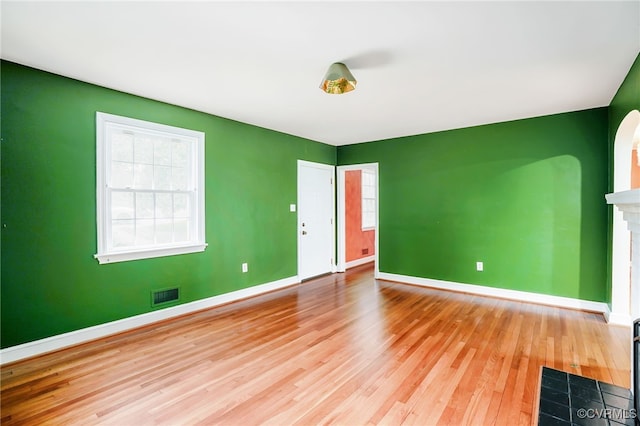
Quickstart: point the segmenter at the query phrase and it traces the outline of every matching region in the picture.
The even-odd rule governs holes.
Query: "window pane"
[[[374,185],[375,178],[375,174],[372,172],[367,171],[363,170],[362,175],[362,183],[363,187],[365,185],[370,186]]]
[[[134,182],[133,187],[137,189],[153,189],[154,169],[152,165],[142,164],[135,164],[134,169]]]
[[[172,218],[173,215],[172,194],[156,194],[156,198],[155,215],[156,218]]]
[[[189,165],[189,161],[190,143],[185,141],[174,140],[172,143],[172,165],[175,167],[186,167]]]
[[[174,242],[182,242],[189,241],[190,237],[189,236],[189,219],[175,219],[174,222]]]
[[[137,193],[135,197],[136,205],[136,218],[141,219],[145,218],[150,219],[154,218],[154,193]]]
[[[114,248],[128,247],[133,245],[134,241],[135,231],[134,220],[113,220],[112,223],[112,243]]]
[[[159,166],[154,166],[154,189],[161,190],[171,190],[171,167]]]
[[[134,219],[134,194],[130,192],[112,192],[111,197],[111,216],[113,220],[126,219]]]
[[[110,132],[111,138],[111,157],[112,161],[133,162],[133,135],[129,133],[124,133],[121,131],[115,129]]]
[[[112,162],[111,175],[111,187],[116,188],[131,188],[133,185],[133,164],[131,163],[117,162]]]
[[[173,167],[172,170],[172,189],[175,190],[183,191],[188,189],[188,180],[187,169],[183,168]]]
[[[190,217],[190,198],[188,194],[175,194],[174,197],[173,216],[177,218],[186,218]]]
[[[364,212],[362,218],[362,227],[365,228],[371,227],[375,227],[375,213],[371,212]]]
[[[164,165],[171,166],[171,150],[172,146],[170,140],[163,138],[154,140],[154,164],[159,165]]]
[[[362,189],[362,197],[365,198],[375,198],[375,187],[371,186],[363,186]]]
[[[172,242],[173,234],[173,221],[170,219],[160,219],[156,221],[155,233],[156,243],[161,244],[166,244]]]
[[[371,199],[366,199],[364,200],[363,201],[363,210],[367,212],[375,212],[375,200]]]
[[[135,163],[153,164],[154,156],[154,147],[153,140],[143,135],[137,135],[135,139],[134,148],[134,159]]]
[[[135,245],[150,245],[154,243],[154,219],[140,219],[136,221]]]
[[[376,177],[374,172],[367,170],[362,170],[362,177],[361,187],[362,191],[362,228],[368,228],[375,227],[376,201],[376,187],[375,183]]]

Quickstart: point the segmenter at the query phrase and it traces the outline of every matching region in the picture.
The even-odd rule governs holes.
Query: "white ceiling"
[[[604,106],[609,104],[640,50],[640,1],[435,2],[431,1],[395,2],[268,2],[205,2],[1,1],[1,58],[72,78],[333,145],[343,145]],[[356,91],[341,95],[327,95],[317,87],[330,63],[338,61],[345,62],[359,82]]]

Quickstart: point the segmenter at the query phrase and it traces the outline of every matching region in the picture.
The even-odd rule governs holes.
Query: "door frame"
[[[611,232],[611,242],[612,246],[611,257],[611,311],[607,321],[614,324],[629,325],[633,322],[632,298],[633,293],[630,270],[631,266],[631,234],[623,217],[623,213],[613,206]],[[613,193],[630,189],[631,179],[631,164],[634,132],[640,124],[640,111],[636,109],[627,113],[619,125],[614,138],[613,181]],[[640,289],[635,290],[640,294]]]
[[[335,251],[336,239],[335,225],[336,227],[335,211],[336,185],[335,174],[336,166],[322,163],[318,163],[304,160],[297,160],[297,207],[296,212],[297,256],[297,274],[299,280],[307,279],[312,277],[303,277],[300,275],[302,259],[301,246],[302,229],[301,224],[300,203],[301,195],[305,188],[301,188],[300,180],[301,167],[312,167],[331,171],[332,178],[331,182],[332,194],[331,198],[332,202],[331,209],[331,222],[333,225],[333,231],[331,234],[331,264],[330,273],[336,273],[336,255]]]
[[[345,272],[346,268],[346,229],[345,220],[346,222],[345,175],[346,171],[361,170],[363,169],[374,170],[376,178],[375,182],[376,200],[376,211],[374,252],[374,277],[379,278],[379,163],[375,162],[341,166],[337,166],[336,170],[337,176],[337,212],[338,216],[337,227],[337,272]]]

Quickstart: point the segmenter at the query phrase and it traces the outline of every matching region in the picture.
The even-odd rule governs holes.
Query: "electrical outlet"
[[[483,262],[479,261],[477,262],[476,263],[476,270],[479,271],[483,271],[484,265],[483,267]]]
[[[244,273],[248,272],[248,263],[243,263],[242,266],[242,272]]]

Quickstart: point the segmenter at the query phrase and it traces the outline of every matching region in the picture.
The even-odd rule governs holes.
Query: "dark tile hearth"
[[[545,367],[542,369],[538,424],[540,426],[558,425],[567,426],[571,425],[586,426],[637,426],[631,390],[584,377]]]

